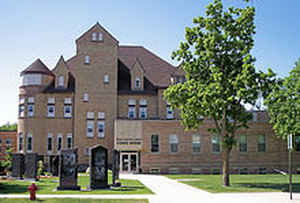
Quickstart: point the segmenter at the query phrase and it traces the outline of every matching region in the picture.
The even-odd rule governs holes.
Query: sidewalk
[[[223,193],[215,194],[204,191],[176,181],[176,180],[169,179],[163,176],[155,175],[143,175],[121,174],[121,179],[137,179],[143,183],[147,187],[155,193],[154,195],[75,195],[37,195],[38,198],[80,198],[103,199],[148,199],[150,203],[219,203],[291,203],[300,203],[300,193],[293,194],[294,200],[290,201],[289,198],[289,193],[282,193],[278,192],[272,193]],[[30,195],[1,195],[0,193],[0,198],[28,198]]]

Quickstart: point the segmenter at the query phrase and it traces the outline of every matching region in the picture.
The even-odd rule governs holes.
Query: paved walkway
[[[149,199],[149,203],[286,203],[291,202],[295,203],[300,202],[300,194],[294,194],[294,200],[290,201],[288,193],[282,193],[278,192],[274,193],[230,193],[214,194],[180,183],[175,180],[169,179],[163,176],[153,175],[141,175],[121,174],[121,178],[128,179],[137,179],[150,189],[156,194],[154,195],[78,195],[37,195],[38,198],[82,198],[105,199]],[[1,195],[0,193],[0,198],[28,198],[28,195]]]

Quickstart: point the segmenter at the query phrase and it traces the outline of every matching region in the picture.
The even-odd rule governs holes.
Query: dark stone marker
[[[101,146],[102,145],[98,145],[92,148],[91,149],[89,166],[90,168],[90,189],[99,189],[108,188],[108,159],[107,161],[108,156],[107,149]]]
[[[59,162],[59,185],[56,190],[80,190],[80,186],[77,185],[78,174],[77,173],[77,149],[65,149],[67,150],[62,150],[60,155]]]
[[[12,155],[12,177],[20,179],[24,178],[23,177],[25,168],[24,167],[24,154],[18,153],[16,153]]]
[[[38,154],[36,153],[27,153],[25,156],[25,169],[24,178],[27,179],[32,179],[36,180],[37,178],[38,159]]]
[[[114,149],[112,152],[112,159],[113,163],[112,170],[112,184],[115,185],[116,185],[116,180],[119,179],[119,158],[120,156],[119,151],[118,151]]]

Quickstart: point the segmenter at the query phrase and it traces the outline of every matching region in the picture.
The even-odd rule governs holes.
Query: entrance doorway
[[[139,168],[138,157],[138,153],[136,152],[121,152],[120,155],[120,166],[121,172],[129,172],[127,173],[133,172],[137,172],[138,168]]]

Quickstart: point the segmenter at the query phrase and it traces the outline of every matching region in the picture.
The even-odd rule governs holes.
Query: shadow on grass
[[[288,192],[289,190],[289,184],[283,184],[265,183],[238,183],[234,185],[236,185],[240,187],[249,188],[253,188],[270,189],[279,190],[283,192]],[[293,183],[293,187],[292,188],[293,192],[300,193],[300,183]]]
[[[113,188],[113,191],[134,191],[140,189],[144,189],[144,187],[140,186],[122,186],[120,187],[116,188],[118,187]]]

